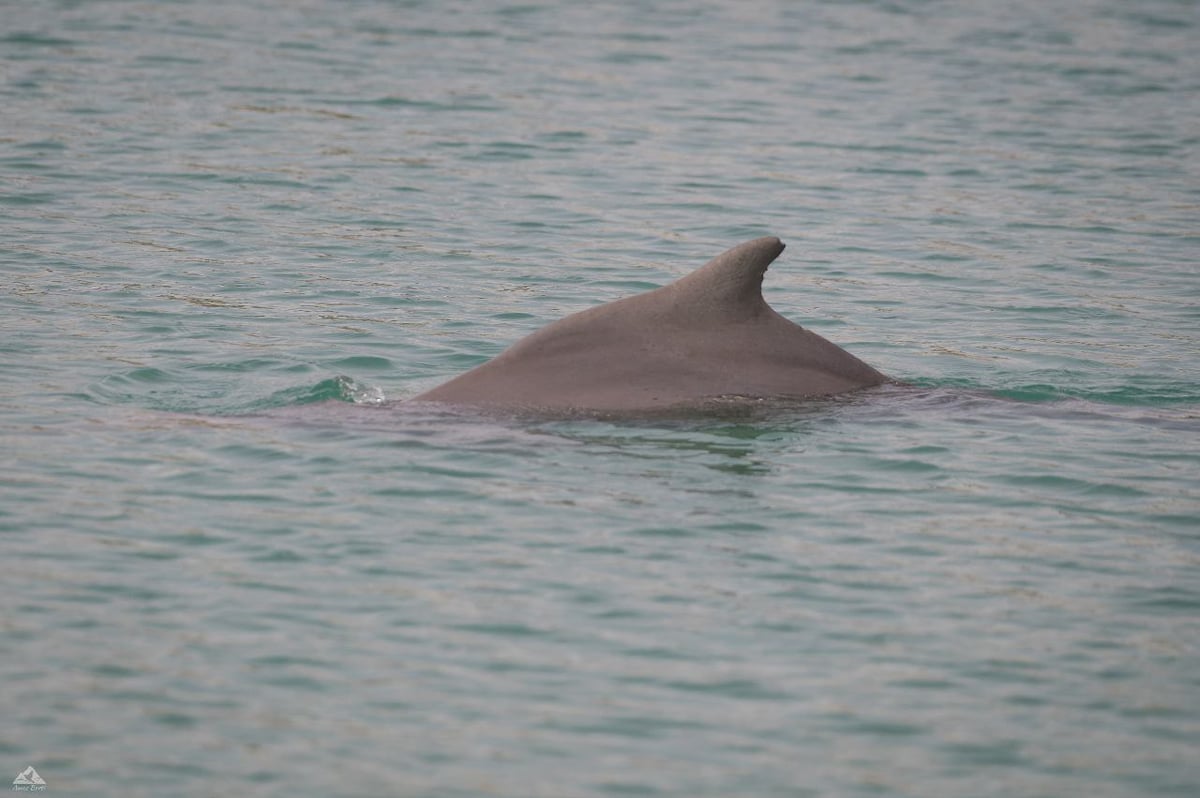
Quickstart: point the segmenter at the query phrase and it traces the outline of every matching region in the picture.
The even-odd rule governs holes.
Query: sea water
[[[1047,2],[426,2],[50,0],[0,3],[0,784],[34,766],[52,795],[657,796],[1196,796],[1200,790],[1200,8],[1190,0]],[[491,417],[403,403],[560,316],[672,281],[743,239],[776,234],[790,245],[766,276],[767,301],[902,383],[813,403],[659,419]]]

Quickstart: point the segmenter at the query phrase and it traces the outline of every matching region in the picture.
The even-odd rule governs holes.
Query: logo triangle
[[[45,780],[41,777],[33,766],[27,766],[27,768],[19,774],[12,782],[13,785],[46,785]]]

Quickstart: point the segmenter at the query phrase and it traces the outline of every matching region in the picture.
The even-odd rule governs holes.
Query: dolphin
[[[686,276],[666,286],[569,315],[525,337],[493,359],[414,398],[418,401],[501,409],[617,413],[633,413],[697,406],[716,400],[740,399],[815,398],[883,384],[889,378],[838,346],[778,314],[761,295],[764,273],[786,246],[776,237],[764,237],[735,246]]]

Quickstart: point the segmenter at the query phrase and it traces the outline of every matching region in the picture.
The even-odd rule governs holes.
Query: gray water
[[[34,766],[55,795],[742,796],[1187,796],[1200,795],[1200,157],[1200,7],[1194,2],[527,3],[139,2],[0,2],[0,586],[0,780]],[[672,281],[737,242],[777,234],[790,245],[765,282],[769,303],[904,383],[819,402],[654,420],[490,417],[401,402],[496,354],[517,338],[568,313]]]

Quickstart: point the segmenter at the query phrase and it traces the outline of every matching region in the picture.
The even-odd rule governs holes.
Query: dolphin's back
[[[618,411],[650,410],[726,396],[767,397],[816,397],[884,383],[885,376],[825,339],[780,316],[763,300],[761,288],[765,271],[785,247],[774,237],[749,241],[718,256],[699,269],[670,285],[570,315],[529,335],[492,360],[420,396],[418,400],[496,407]]]

